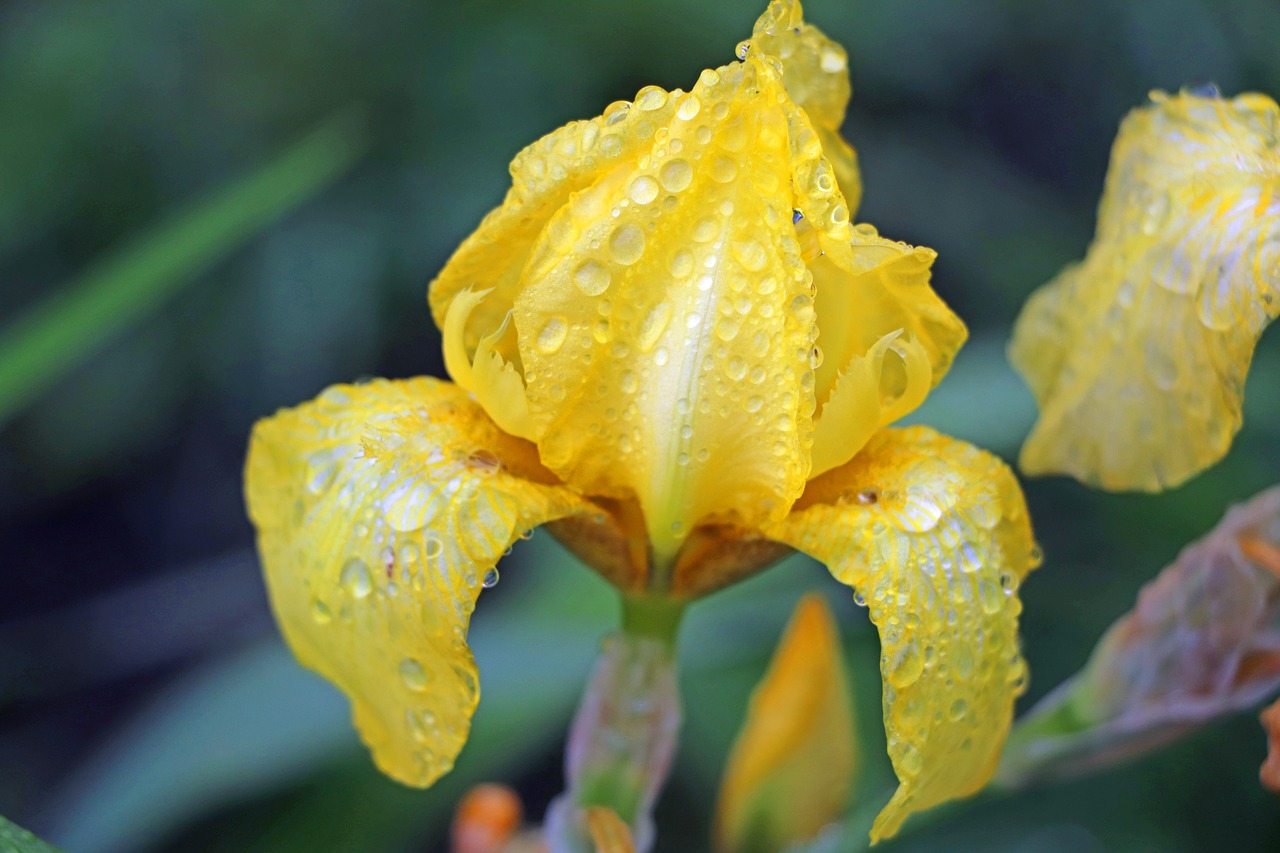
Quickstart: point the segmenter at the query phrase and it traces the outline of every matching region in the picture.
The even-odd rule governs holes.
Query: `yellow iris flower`
[[[516,155],[509,195],[459,248],[429,289],[453,384],[430,378],[339,386],[257,424],[247,463],[247,496],[276,616],[299,659],[337,684],[352,699],[354,722],[382,770],[403,782],[424,787],[450,769],[466,738],[479,684],[465,632],[488,571],[522,532],[542,524],[632,599],[686,601],[746,575],[795,547],[821,560],[866,603],[881,636],[887,747],[901,785],[876,823],[873,837],[891,836],[909,813],[980,789],[995,767],[1026,672],[1017,644],[1018,583],[1038,560],[1022,495],[1010,470],[992,455],[922,427],[885,428],[915,408],[947,370],[967,331],[928,284],[934,252],[888,240],[851,220],[860,189],[854,152],[838,134],[850,92],[845,51],[802,20],[799,2],[773,0],[734,63],[705,71],[688,93],[648,87],[594,119],[569,123]]]
[[[1151,104],[1132,111],[1123,122],[1113,148],[1094,239],[1083,261],[1069,266],[1031,297],[1016,324],[1009,357],[1027,380],[1040,405],[1040,418],[1022,450],[1020,465],[1028,474],[1065,473],[1102,489],[1157,491],[1177,485],[1222,459],[1240,427],[1245,380],[1255,345],[1266,326],[1280,313],[1280,107],[1266,95],[1246,94],[1227,101],[1215,92],[1184,92],[1174,96],[1154,91]]]

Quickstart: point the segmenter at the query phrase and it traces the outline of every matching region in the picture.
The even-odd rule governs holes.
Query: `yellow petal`
[[[838,633],[830,612],[820,596],[810,595],[800,601],[765,677],[757,687],[728,762],[717,809],[716,848],[722,851],[779,851],[811,839],[844,811],[855,780],[857,758],[853,706]]]
[[[481,337],[498,327],[511,307],[535,242],[554,213],[568,202],[573,194],[594,184],[600,176],[633,160],[639,150],[653,146],[652,129],[671,121],[681,98],[672,97],[644,113],[650,131],[647,136],[636,131],[637,120],[623,128],[618,125],[626,119],[632,105],[621,102],[611,105],[601,117],[569,123],[522,150],[509,165],[513,183],[501,206],[491,211],[476,230],[459,247],[429,289],[429,302],[437,325],[443,329],[450,304],[465,289],[489,288],[493,292],[475,312],[468,324],[465,345],[472,352]]]
[[[1154,93],[1152,104],[1129,113],[1115,141],[1095,237],[1083,262],[1070,267],[1031,297],[1018,321],[1010,349],[1011,360],[1028,381],[1040,404],[1040,418],[1023,448],[1020,464],[1029,473],[1065,473],[1104,489],[1158,491],[1178,484],[1220,460],[1240,426],[1243,386],[1255,344],[1265,326],[1280,313],[1280,151],[1274,142],[1280,127],[1280,107],[1262,95],[1243,95],[1235,99]]]
[[[816,475],[848,462],[880,428],[914,410],[924,399],[930,387],[930,370],[927,355],[919,344],[896,330],[885,335],[862,357],[854,357],[838,378],[815,429],[811,474]],[[896,370],[899,382],[893,383],[891,370]],[[886,391],[886,378],[895,386]],[[885,359],[892,352],[892,361]]]
[[[909,814],[979,790],[991,776],[1010,725],[1015,697],[1023,691],[1026,671],[1017,641],[1017,619],[1021,606],[1013,590],[1038,559],[1022,494],[1011,471],[992,455],[923,427],[880,431],[851,462],[813,480],[787,520],[765,528],[766,533],[823,561],[837,579],[856,588],[881,636],[884,717],[890,757],[901,785],[872,828],[873,841],[893,836]]]
[[[534,438],[533,425],[522,375],[513,365],[504,359],[498,348],[510,325],[511,311],[507,312],[498,328],[480,338],[471,355],[465,343],[465,335],[470,319],[491,291],[474,292],[465,288],[450,304],[443,327],[443,346],[446,368],[459,386],[472,392],[481,406],[502,430],[512,435],[528,439]]]
[[[793,109],[772,67],[752,59],[705,73],[687,96],[646,89],[614,132],[652,139],[633,163],[602,175],[556,214],[537,243],[514,307],[531,411],[544,463],[586,493],[638,498],[656,551],[673,553],[695,523],[712,515],[731,517],[745,525],[782,514],[801,491],[806,478],[813,403],[810,355],[816,333],[809,281],[792,220],[795,162],[790,143]],[[652,118],[649,106],[674,100],[681,104],[666,125]],[[840,204],[833,183],[808,190],[818,204]]]
[[[815,128],[825,156],[832,166],[841,191],[850,211],[857,210],[862,190],[854,149],[839,135],[851,94],[847,53],[843,47],[830,39],[816,27],[804,21],[801,5],[797,0],[773,0],[755,25],[752,38],[738,47],[740,57],[753,53],[775,57],[782,64],[784,85],[791,99],[805,111]]]
[[[815,298],[822,360],[815,373],[819,411],[814,439],[812,477],[848,461],[878,429],[910,413],[945,374],[968,333],[963,323],[930,287],[930,269],[936,255],[932,250],[883,239],[867,224],[854,229],[851,272],[839,269],[826,255],[810,263],[818,292]]]
[[[636,853],[628,825],[612,810],[604,806],[596,805],[584,808],[584,819],[593,844],[595,853]]]
[[[246,493],[274,610],[287,640],[301,662],[335,683],[351,699],[354,721],[382,771],[407,784],[426,786],[450,769],[465,740],[478,695],[476,666],[464,639],[486,573],[525,529],[574,513],[594,511],[592,506],[563,487],[538,462],[532,445],[502,433],[461,389],[442,381],[424,378],[331,387],[315,400],[262,421],[254,429],[246,470]]]

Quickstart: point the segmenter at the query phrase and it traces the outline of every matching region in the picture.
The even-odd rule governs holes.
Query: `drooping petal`
[[[715,848],[724,853],[784,851],[811,840],[844,812],[857,775],[857,745],[852,698],[838,632],[829,609],[819,595],[809,595],[799,603],[762,682],[757,686],[728,762],[717,805]]]
[[[802,7],[798,0],[772,0],[765,12],[756,22],[752,37],[739,47],[740,58],[754,53],[777,58],[783,71],[783,81],[789,96],[808,116],[813,125],[825,156],[834,169],[835,177],[850,212],[857,210],[862,190],[855,151],[840,134],[851,95],[847,54],[844,48],[803,19]]]
[[[1280,107],[1262,95],[1246,95],[1230,100],[1184,92],[1176,96],[1153,93],[1153,103],[1129,113],[1115,141],[1095,237],[1084,260],[1067,268],[1029,300],[1015,328],[1009,356],[1037,396],[1041,416],[1022,451],[1021,466],[1029,473],[1065,473],[1103,489],[1157,491],[1177,485],[1221,459],[1240,426],[1243,386],[1255,344],[1266,325],[1280,313],[1280,151],[1274,142],[1280,129]]]
[[[806,479],[813,405],[810,355],[816,333],[810,283],[794,230],[790,103],[773,68],[750,58],[704,74],[690,93],[680,96],[651,89],[642,92],[615,132],[649,137],[653,130],[650,107],[677,100],[675,119],[661,129],[630,167],[605,174],[556,214],[535,248],[514,307],[520,351],[543,462],[587,493],[638,498],[656,551],[672,551],[698,520],[721,513],[749,527],[759,519],[781,515],[800,492]],[[838,204],[838,189],[813,187],[814,203]]]
[[[534,446],[502,433],[460,388],[435,379],[418,379],[332,387],[313,401],[261,421],[254,430],[246,469],[246,493],[275,614],[297,658],[339,686],[350,697],[355,724],[381,770],[407,784],[426,786],[450,769],[466,738],[478,695],[477,670],[465,640],[470,617],[487,571],[523,531],[551,519],[594,509],[560,484],[538,462]]]
[[[823,561],[837,579],[856,588],[881,636],[884,716],[890,755],[900,786],[873,826],[873,841],[894,835],[908,814],[978,790],[990,779],[1010,725],[1014,700],[1024,689],[1026,668],[1018,647],[1017,618],[1021,608],[1015,588],[1038,559],[1022,494],[1011,471],[994,456],[923,427],[880,431],[852,461],[813,480],[791,514],[782,522],[765,528],[766,533]]]

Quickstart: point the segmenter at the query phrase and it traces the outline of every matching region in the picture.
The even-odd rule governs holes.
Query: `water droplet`
[[[632,201],[639,205],[644,205],[653,201],[660,192],[659,182],[649,175],[639,175],[630,183],[628,193]]]
[[[625,266],[636,263],[643,254],[645,246],[645,236],[643,230],[637,225],[633,223],[628,223],[616,228],[608,240],[608,246],[610,253],[616,262]]]
[[[568,325],[564,318],[557,316],[552,316],[544,325],[536,340],[536,346],[543,353],[549,355],[556,353],[563,345],[568,333]]]
[[[695,259],[693,253],[686,249],[680,249],[673,255],[670,268],[673,278],[678,279],[683,279],[692,273],[695,265]]]
[[[824,355],[822,350],[819,346],[815,345],[810,352],[809,361],[811,369],[816,370],[820,367],[824,359]]]
[[[1177,383],[1179,376],[1179,369],[1171,355],[1164,350],[1159,341],[1148,341],[1144,351],[1146,366],[1155,384],[1159,389],[1167,391],[1172,389]]]
[[[815,318],[813,302],[811,298],[805,294],[799,294],[792,299],[789,309],[793,317],[799,322],[805,325],[811,324]]]
[[[924,669],[924,660],[914,641],[906,640],[889,650],[886,669],[888,679],[894,686],[899,688],[907,686],[919,679]]]
[[[1010,594],[1017,590],[1019,582],[1017,576],[1011,572],[1000,572],[999,579],[1000,586],[1006,594]]]
[[[321,599],[317,598],[312,601],[312,617],[315,622],[322,625],[327,624],[332,621],[332,613],[329,607]]]
[[[462,684],[465,691],[470,695],[474,697],[478,690],[475,674],[461,664],[454,664],[452,668],[455,675]]]
[[[793,209],[793,224],[797,224],[804,218],[804,214],[798,209]]]
[[[676,113],[679,118],[687,121],[693,119],[699,112],[701,108],[701,102],[697,95],[690,93],[682,97],[677,107]]]
[[[762,397],[758,395],[753,395],[746,401],[745,408],[748,413],[756,413],[763,407],[764,401]]]
[[[860,607],[867,607],[867,601],[864,595],[861,591],[855,591],[854,596],[854,603]]]
[[[365,562],[358,557],[352,557],[345,562],[340,574],[340,581],[343,587],[356,599],[362,599],[369,595],[372,590],[372,581],[370,572]]]
[[[923,767],[923,760],[919,749],[909,742],[902,746],[902,751],[899,757],[898,767],[907,775],[913,777],[919,774]]]
[[[400,677],[407,688],[416,692],[423,692],[427,690],[430,678],[428,673],[419,661],[411,658],[403,659],[399,666]]]
[[[734,180],[738,172],[738,168],[737,164],[733,159],[723,156],[719,156],[713,163],[710,169],[710,174],[713,179],[720,183],[728,183]]]
[[[606,266],[594,260],[587,260],[578,266],[573,275],[574,284],[587,296],[597,296],[605,292],[609,287],[611,280],[610,272]]]
[[[1005,596],[1000,588],[988,578],[984,578],[979,581],[978,588],[978,595],[980,604],[985,613],[992,614],[997,613],[1003,605]]]
[[[855,500],[862,505],[873,505],[877,503],[879,499],[879,493],[875,490],[863,490],[856,494]]]
[[[744,40],[737,45],[735,53],[738,60],[745,61],[750,51],[751,45],[751,40]]]
[[[756,272],[761,270],[767,265],[769,258],[766,248],[758,241],[753,239],[736,242],[733,245],[733,252],[735,257],[745,270],[752,272]]]
[[[844,71],[847,67],[847,59],[842,52],[832,48],[828,48],[822,51],[820,58],[820,66],[823,71],[829,73],[838,73]]]
[[[327,490],[334,480],[337,473],[336,450],[324,450],[311,455],[308,460],[307,467],[307,489],[314,494],[319,494]]]
[[[631,370],[624,370],[619,379],[620,388],[624,393],[633,394],[637,391],[639,385],[637,376],[635,372]]]
[[[962,541],[956,547],[957,562],[961,570],[967,573],[975,572],[983,566],[982,555],[972,542]]]
[[[424,554],[427,559],[433,559],[437,557],[442,553],[443,547],[443,541],[436,532],[428,531],[424,536],[423,544],[424,548]]]
[[[637,109],[645,111],[651,111],[659,109],[667,102],[667,92],[656,86],[647,86],[638,92],[634,101],[634,105]]]
[[[672,305],[668,302],[660,302],[652,308],[646,316],[637,335],[636,346],[645,353],[652,349],[664,332],[671,319],[673,311]]]
[[[495,567],[489,569],[485,574],[481,584],[484,589],[491,589],[497,585],[500,579],[500,574],[498,569]]]
[[[659,178],[664,188],[670,192],[679,192],[685,189],[691,184],[693,176],[693,169],[686,160],[677,158],[666,163],[659,172]]]
[[[966,700],[962,698],[958,698],[951,703],[949,710],[950,719],[954,721],[958,721],[964,718],[968,711],[968,704]]]

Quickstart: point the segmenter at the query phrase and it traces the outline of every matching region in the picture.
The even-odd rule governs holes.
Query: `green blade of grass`
[[[0,816],[0,853],[61,853],[57,849],[42,841],[32,834]]]
[[[113,337],[157,307],[165,299],[280,216],[310,198],[345,171],[359,158],[366,145],[361,123],[343,112],[298,141],[270,162],[157,225],[98,264],[0,332],[0,427],[21,410],[23,406]]]

